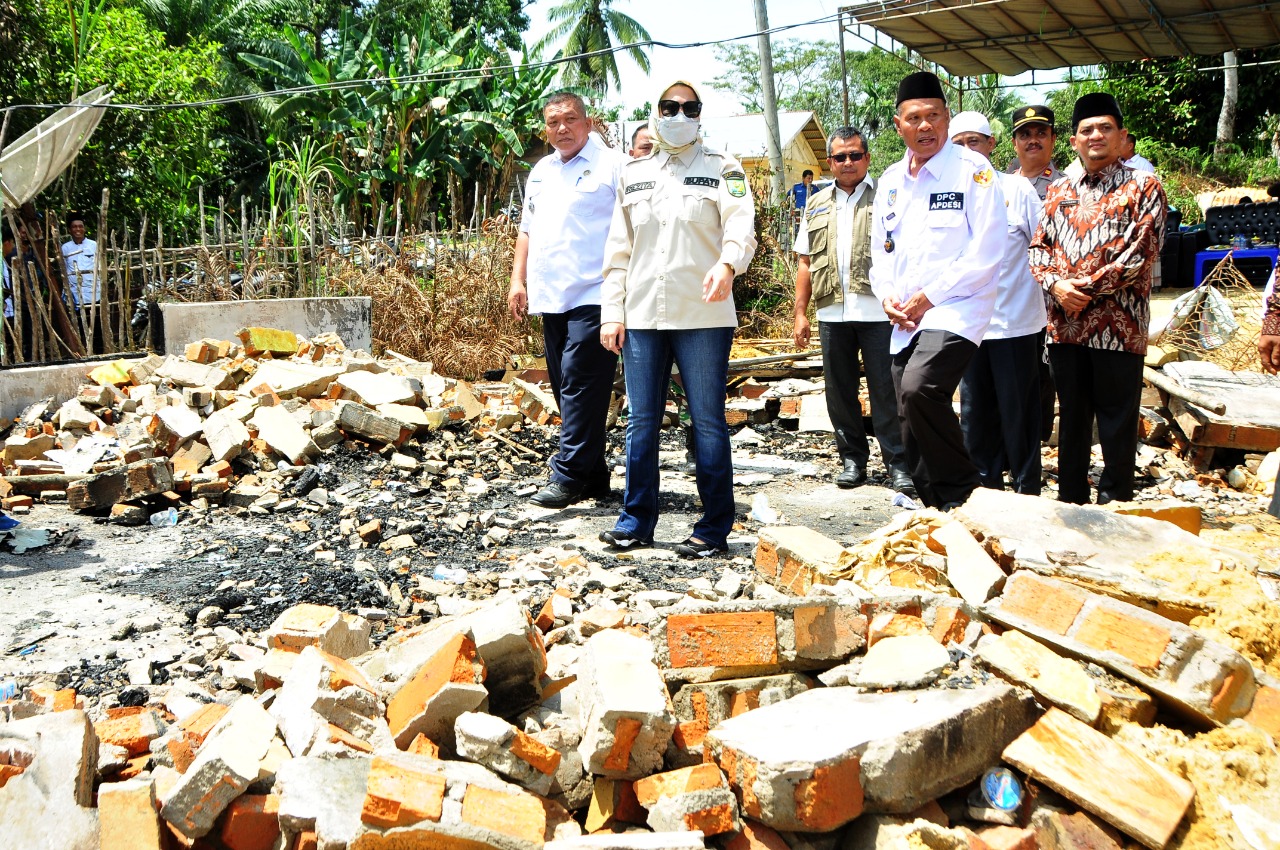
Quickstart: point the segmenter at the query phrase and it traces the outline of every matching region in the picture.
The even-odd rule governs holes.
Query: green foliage
[[[1198,71],[1198,67],[1221,67],[1221,57],[1190,56],[1103,65],[1101,88],[1115,95],[1125,115],[1126,126],[1143,137],[1157,138],[1169,144],[1205,150],[1214,145],[1224,83],[1222,70]],[[1235,139],[1247,153],[1260,153],[1265,146],[1267,117],[1276,111],[1275,92],[1280,89],[1280,64],[1248,65],[1258,62],[1272,62],[1280,58],[1280,47],[1262,50],[1239,51],[1239,94],[1235,130]]]
[[[814,111],[824,131],[829,132],[843,124],[843,98],[839,52],[834,42],[781,39],[772,44],[777,96],[780,110]],[[880,50],[846,51],[846,62],[850,84],[850,123],[872,139],[883,134],[896,136],[892,123],[897,86],[902,77],[915,69],[903,59]],[[736,43],[717,47],[717,58],[730,68],[712,81],[713,88],[734,93],[746,112],[763,111],[763,97],[760,81],[759,55],[754,43]]]
[[[648,31],[635,19],[612,8],[615,0],[564,0],[548,10],[548,20],[554,25],[538,45],[538,50],[547,51],[559,42],[562,55],[577,57],[564,65],[563,82],[569,85],[582,86],[603,94],[611,83],[616,87],[621,85],[614,49],[618,45],[634,45],[652,40]],[[633,46],[621,51],[635,62],[642,71],[649,72],[648,52],[645,47]]]
[[[215,135],[221,126],[222,114],[213,109],[177,109],[152,112],[109,110],[75,165],[72,187],[65,200],[73,207],[97,209],[103,187],[112,190],[113,209],[132,215],[148,214],[152,219],[164,219],[175,211],[174,187],[188,183],[191,175],[211,185],[217,180],[226,153]],[[110,7],[102,12],[100,22],[85,29],[83,17],[77,30],[80,39],[91,35],[91,50],[82,39],[78,62],[65,64],[52,77],[53,92],[65,97],[77,88],[82,92],[103,84],[115,92],[117,102],[138,103],[192,102],[214,96],[219,88],[217,45],[196,40],[181,48],[168,48],[161,33],[150,27],[137,9]],[[65,19],[56,35],[62,56],[72,57],[77,54],[70,21]],[[62,198],[52,202],[61,207]]]
[[[25,103],[39,103],[46,99],[44,95],[53,89],[53,70],[69,61],[60,55],[58,32],[65,12],[60,16],[56,9],[42,0],[0,0],[0,69],[0,106]],[[12,111],[6,140],[11,141],[21,135],[45,117],[48,113],[27,109]]]

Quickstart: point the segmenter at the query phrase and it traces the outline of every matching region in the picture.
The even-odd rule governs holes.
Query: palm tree
[[[986,74],[973,78],[974,86],[963,91],[962,99],[963,109],[980,112],[988,118],[996,136],[1000,138],[1007,138],[1008,118],[1015,108],[1025,105],[1025,101],[1015,88],[1001,86],[1001,77],[996,74]]]
[[[611,83],[619,85],[620,79],[614,51],[616,44],[629,45],[622,50],[633,59],[642,71],[649,72],[649,62],[646,49],[638,44],[652,40],[648,31],[635,19],[612,8],[614,0],[566,0],[548,10],[548,19],[554,26],[538,44],[538,49],[549,49],[563,38],[560,48],[562,55],[573,57],[565,66],[563,80],[566,84],[586,86],[603,94]]]

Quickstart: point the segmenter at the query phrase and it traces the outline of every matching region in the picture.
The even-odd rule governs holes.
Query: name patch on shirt
[[[684,185],[692,185],[713,188],[718,188],[720,183],[720,178],[694,176],[684,178]]]
[[[624,190],[624,194],[639,191],[652,189],[656,186],[656,181],[644,181],[627,185]]]
[[[940,193],[931,193],[929,196],[929,211],[942,210],[964,210],[964,192],[942,192]]]

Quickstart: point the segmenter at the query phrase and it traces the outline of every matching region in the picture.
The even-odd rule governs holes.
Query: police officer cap
[[[940,81],[935,74],[925,71],[920,71],[903,78],[899,84],[897,92],[896,106],[907,100],[926,99],[935,99],[946,100]]]
[[[1045,124],[1052,128],[1055,121],[1055,115],[1052,109],[1043,105],[1034,105],[1015,109],[1011,114],[1011,127],[1015,131],[1021,127],[1036,123]]]
[[[1110,93],[1096,92],[1081,96],[1074,105],[1072,116],[1072,124],[1073,132],[1077,129],[1081,121],[1101,116],[1110,116],[1115,118],[1118,126],[1123,126],[1123,120],[1121,111],[1117,101]]]

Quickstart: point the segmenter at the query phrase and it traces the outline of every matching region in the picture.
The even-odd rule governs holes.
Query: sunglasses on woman
[[[658,104],[659,114],[663,117],[673,117],[679,112],[683,111],[684,115],[689,118],[699,118],[702,107],[702,102],[695,100],[687,101],[683,103],[673,100],[660,100]]]
[[[854,162],[860,161],[868,155],[863,152],[855,152],[851,153],[832,154],[829,158],[836,163],[843,163],[847,160]]]

